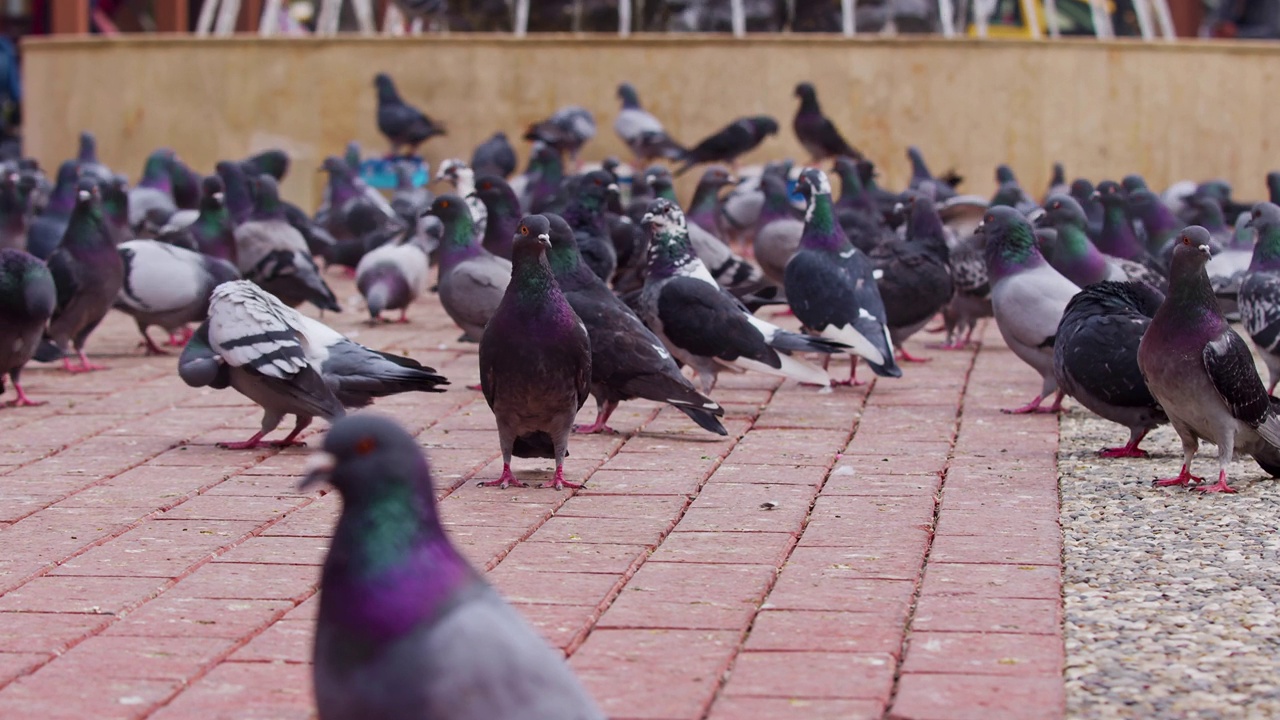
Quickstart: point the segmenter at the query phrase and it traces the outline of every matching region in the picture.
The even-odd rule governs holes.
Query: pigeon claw
[[[509,464],[504,464],[502,474],[498,480],[490,481],[482,481],[477,484],[481,487],[497,487],[504,490],[510,487],[527,487],[527,484],[518,480],[511,471]]]
[[[1147,452],[1136,447],[1124,446],[1125,447],[1105,448],[1098,452],[1099,457],[1104,458],[1146,458],[1150,456]]]
[[[932,358],[914,356],[908,353],[908,351],[904,348],[899,348],[898,353],[899,359],[904,362],[923,363],[930,362]]]
[[[573,429],[575,433],[582,434],[594,434],[598,433],[613,434],[618,434],[618,431],[603,423],[594,423],[590,425],[575,425]]]
[[[1205,493],[1226,493],[1233,494],[1237,492],[1235,489],[1230,487],[1227,483],[1226,470],[1221,470],[1217,484],[1210,485],[1199,485],[1194,487],[1195,490]]]
[[[551,482],[541,484],[540,487],[553,489],[558,491],[566,488],[575,489],[583,488],[583,483],[574,483],[565,480],[563,476],[563,467],[558,467]]]
[[[1157,487],[1176,486],[1187,486],[1196,483],[1201,483],[1205,480],[1201,477],[1192,475],[1185,463],[1182,467],[1178,476],[1171,478],[1165,478],[1153,480],[1153,485]],[[1225,485],[1225,472],[1219,480]]]

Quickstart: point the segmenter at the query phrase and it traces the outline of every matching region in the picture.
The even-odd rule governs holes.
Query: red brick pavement
[[[983,350],[947,353],[912,347],[935,360],[906,368],[906,378],[825,394],[763,376],[723,376],[713,396],[727,408],[728,439],[702,432],[677,411],[644,402],[625,403],[611,421],[622,435],[573,438],[567,478],[588,483],[578,493],[476,487],[473,480],[496,478],[498,449],[490,412],[478,392],[475,347],[454,343],[457,333],[430,298],[412,312],[413,324],[369,328],[355,309],[325,320],[372,347],[410,354],[452,379],[449,393],[391,398],[375,405],[419,433],[433,465],[444,518],[455,541],[551,643],[561,648],[610,717],[620,720],[1062,717],[1063,701],[1056,421],[1049,417],[1009,417],[997,411],[1029,396],[1039,381],[1004,348],[993,326],[982,329]],[[141,358],[131,322],[113,315],[90,343],[112,370],[76,377],[51,368],[29,368],[26,389],[48,406],[0,410],[0,718],[311,718],[309,664],[317,574],[338,509],[337,495],[295,490],[306,450],[226,451],[212,445],[256,430],[261,412],[232,391],[192,390],[179,382],[172,358]],[[548,462],[517,461],[518,474],[549,479]]]

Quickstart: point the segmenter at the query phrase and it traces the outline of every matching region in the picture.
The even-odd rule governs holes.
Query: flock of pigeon
[[[572,433],[604,432],[618,404],[638,397],[670,404],[707,432],[727,434],[712,394],[719,371],[768,373],[831,392],[830,355],[849,356],[851,384],[860,358],[880,377],[901,378],[905,341],[941,314],[946,349],[966,347],[977,319],[992,315],[1010,349],[1044,378],[1036,398],[1011,413],[1058,411],[1065,393],[1131,432],[1127,446],[1102,451],[1108,457],[1145,457],[1138,445],[1149,430],[1169,421],[1182,439],[1185,458],[1180,475],[1157,483],[1232,493],[1225,471],[1235,452],[1250,453],[1271,475],[1280,476],[1280,404],[1258,378],[1248,346],[1226,320],[1238,315],[1271,369],[1271,391],[1280,377],[1280,205],[1280,173],[1267,178],[1272,202],[1237,203],[1225,182],[1181,183],[1158,195],[1139,177],[1067,184],[1060,165],[1044,198],[1033,201],[1007,166],[997,168],[998,191],[991,200],[958,194],[959,176],[933,177],[918,148],[907,150],[913,171],[909,188],[899,194],[877,186],[875,167],[823,116],[813,85],[799,83],[793,130],[810,157],[806,167],[772,161],[755,177],[736,179],[737,161],[779,130],[769,116],[742,117],[690,148],[674,140],[624,83],[614,129],[634,155],[630,176],[616,158],[584,172],[577,156],[597,131],[592,113],[572,105],[527,128],[529,164],[522,174],[507,135],[498,132],[465,160],[441,162],[436,177],[454,190],[437,196],[414,185],[412,152],[446,128],[403,100],[389,75],[376,76],[378,128],[388,140],[400,184],[389,201],[362,180],[359,147],[323,162],[329,180],[321,207],[310,215],[278,196],[290,159],[276,150],[222,163],[203,177],[164,148],[149,156],[136,186],[99,163],[91,134],[50,183],[32,160],[1,169],[0,182],[0,379],[10,377],[20,405],[34,404],[18,382],[25,363],[61,359],[69,373],[99,369],[86,354],[86,340],[113,307],[135,318],[147,353],[164,353],[147,332],[158,325],[181,350],[177,372],[190,387],[233,388],[264,408],[261,431],[227,448],[254,448],[290,414],[297,424],[276,446],[291,446],[316,416],[333,422],[305,482],[328,479],[345,503],[323,574],[315,669],[320,717],[596,718],[602,714],[562,663],[448,542],[439,525],[426,460],[411,436],[386,417],[345,414],[395,392],[443,392],[448,380],[412,359],[370,349],[294,309],[304,303],[341,312],[319,263],[353,273],[372,323],[408,307],[431,286],[465,342],[479,343],[480,387],[496,419],[504,470],[489,486],[522,485],[510,468],[512,456],[554,459],[556,490],[568,486],[562,467]],[[1211,485],[1189,471],[1200,439],[1219,446],[1219,480]],[[682,209],[666,161],[680,173],[707,164],[691,201]],[[803,330],[792,333],[757,315],[768,305],[795,316]],[[589,395],[596,399],[596,421],[576,428],[572,423]],[[840,193],[817,165],[829,159]]]

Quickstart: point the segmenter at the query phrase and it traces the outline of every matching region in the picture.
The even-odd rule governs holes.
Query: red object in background
[[[50,33],[50,7],[53,2],[92,2],[92,0],[32,0],[31,5],[30,34],[37,35],[45,35]],[[101,27],[100,30],[110,32],[115,30],[110,18],[127,0],[97,0],[93,4],[94,11],[93,16],[96,20],[100,17],[106,21],[97,24],[109,27]]]

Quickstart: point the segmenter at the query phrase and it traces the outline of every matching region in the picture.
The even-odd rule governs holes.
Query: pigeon
[[[1070,195],[1056,194],[1048,197],[1042,214],[1035,221],[1036,227],[1050,227],[1057,231],[1051,251],[1047,252],[1043,242],[1040,250],[1053,268],[1080,287],[1107,280],[1117,281],[1134,280],[1148,283],[1158,290],[1166,285],[1164,278],[1140,263],[1108,256],[1099,251],[1087,236],[1087,218],[1082,207]]]
[[[828,158],[840,156],[861,160],[864,156],[844,139],[831,121],[822,114],[817,98],[815,87],[811,83],[806,82],[796,85],[794,93],[800,100],[800,105],[793,122],[793,130],[802,147],[810,154],[812,164],[816,164]]]
[[[246,172],[252,175],[270,175],[278,182],[282,181],[288,172],[290,165],[290,158],[285,150],[277,149],[268,149],[251,156],[240,162]]]
[[[643,167],[660,157],[678,161],[683,158],[687,151],[667,134],[661,122],[654,116],[641,107],[635,87],[628,83],[622,83],[617,90],[617,96],[623,103],[614,124],[614,130],[632,152],[635,159],[635,168]]]
[[[1138,447],[1148,432],[1169,421],[1148,388],[1138,365],[1139,344],[1164,297],[1160,291],[1143,282],[1107,280],[1085,287],[1068,302],[1055,336],[1053,362],[1055,379],[1064,392],[1103,418],[1127,427],[1130,431],[1129,442],[1123,447],[1105,448],[1098,454],[1105,458],[1145,458],[1148,454]]]
[[[377,247],[364,255],[356,269],[356,286],[365,299],[371,322],[377,322],[383,310],[400,310],[399,323],[407,322],[407,307],[425,291],[429,270],[429,249],[414,237],[413,226],[408,224],[399,240]]]
[[[780,286],[784,284],[785,267],[799,247],[805,223],[794,215],[790,202],[790,196],[783,178],[774,173],[765,172],[760,180],[764,195],[764,203],[759,213],[758,226],[752,241],[752,254],[764,274],[774,283]]]
[[[831,380],[823,369],[791,356],[789,352],[837,352],[849,349],[841,343],[788,332],[751,314],[742,303],[721,288],[694,254],[688,236],[686,219],[677,205],[661,198],[653,202],[641,222],[650,236],[649,259],[644,287],[627,302],[675,358],[695,369],[702,393],[709,394],[722,367],[739,372],[753,370],[827,388]]]
[[[1128,194],[1128,209],[1133,218],[1139,222],[1145,236],[1145,246],[1148,252],[1159,259],[1163,257],[1167,267],[1167,257],[1172,251],[1175,236],[1185,225],[1171,210],[1159,196],[1149,190],[1141,189]]]
[[[540,142],[553,149],[559,154],[567,153],[576,170],[580,169],[578,155],[583,145],[595,136],[597,129],[594,117],[590,111],[580,106],[569,105],[559,109],[548,118],[530,125],[523,136],[526,140]]]
[[[975,233],[960,240],[950,251],[950,266],[955,293],[943,312],[946,341],[937,347],[944,350],[961,350],[969,347],[978,319],[994,316],[990,295],[991,285],[985,261],[985,242],[983,234]]]
[[[1069,193],[1081,206],[1084,210],[1088,220],[1086,230],[1090,239],[1096,243],[1100,235],[1103,224],[1104,208],[1091,182],[1086,179],[1077,179],[1072,182]]]
[[[512,188],[520,200],[521,207],[530,212],[539,211],[547,206],[556,196],[564,177],[564,170],[560,153],[550,146],[536,141],[531,150],[528,166],[524,174],[511,182]]]
[[[346,176],[349,182],[362,194],[365,201],[375,206],[387,217],[396,217],[403,214],[393,207],[394,199],[389,203],[380,191],[368,185],[361,176],[362,166],[360,145],[353,141],[348,144],[342,159],[347,169]],[[397,159],[392,162],[392,169],[397,178],[397,193],[403,192],[402,188],[407,188],[412,192],[413,176],[419,167],[425,170],[427,165],[424,161]],[[327,183],[323,191],[320,204],[315,213],[315,217],[318,221],[326,216],[332,204],[330,195],[331,185]],[[256,165],[246,162],[239,166],[248,177],[256,177],[263,174],[275,176],[270,172],[262,172]],[[428,203],[419,203],[424,208]]]
[[[712,165],[705,170],[695,190],[686,212],[687,221],[691,227],[696,225],[722,241],[723,237],[720,220],[722,204],[719,195],[724,187],[734,185],[738,182],[727,167],[720,165]]]
[[[1051,196],[1058,195],[1068,195],[1070,192],[1070,186],[1066,183],[1065,170],[1063,164],[1059,162],[1054,162],[1052,168],[1052,172],[1048,187],[1041,201],[1042,206],[1047,205]]]
[[[1269,373],[1268,394],[1273,394],[1280,379],[1280,206],[1268,202],[1255,204],[1248,226],[1256,231],[1257,237],[1250,264],[1239,293],[1239,311],[1244,328],[1258,348]]]
[[[1210,256],[1207,229],[1191,225],[1180,232],[1170,268],[1170,292],[1153,319],[1138,348],[1138,362],[1149,389],[1170,420],[1182,442],[1184,461],[1178,476],[1154,481],[1157,486],[1184,486],[1203,482],[1189,470],[1201,439],[1218,446],[1219,482],[1195,486],[1203,492],[1234,492],[1227,482],[1227,468],[1236,452],[1250,454],[1272,477],[1280,477],[1280,418],[1275,401],[1268,396],[1246,343],[1226,322],[1218,308],[1204,268]]]
[[[90,179],[101,184],[114,179],[115,174],[98,160],[96,138],[91,132],[81,131],[79,138],[79,144],[76,162],[80,177]]]
[[[904,344],[906,340],[921,329],[952,299],[954,289],[949,264],[949,251],[944,227],[932,200],[926,196],[908,197],[904,210],[907,214],[905,237],[880,244],[870,254],[876,277],[876,284],[884,306],[889,336],[903,361],[923,361],[907,353]]]
[[[727,163],[736,169],[738,158],[756,148],[770,135],[776,135],[778,131],[778,124],[772,117],[761,115],[740,118],[706,138],[693,147],[681,158],[683,164],[674,172],[677,177],[692,167],[699,164],[720,162]]]
[[[1128,215],[1127,204],[1128,193],[1120,185],[1112,181],[1105,181],[1099,184],[1095,192],[1104,209],[1102,230],[1095,243],[1103,253],[1119,258],[1146,263],[1150,262],[1150,256],[1138,239]]]
[[[478,240],[485,236],[487,220],[487,207],[476,195],[475,171],[460,159],[448,159],[439,164],[436,179],[447,181],[454,189],[454,193],[464,199],[470,211],[474,231]]]
[[[55,283],[49,270],[43,262],[26,252],[15,248],[0,248],[0,394],[4,389],[4,377],[9,377],[16,393],[16,399],[8,402],[9,406],[31,406],[44,403],[28,398],[20,383],[21,371],[37,350],[45,327],[53,313],[57,302]]]
[[[237,163],[223,161],[216,164],[215,172],[223,182],[224,188],[224,201],[234,226],[238,226],[248,220],[253,211],[253,196],[250,187],[250,181],[243,168]]]
[[[265,409],[261,429],[246,441],[218,444],[227,449],[253,449],[262,444],[262,438],[277,427],[285,414],[295,414],[298,422],[286,438],[269,444],[279,447],[304,444],[296,438],[317,416],[330,421],[343,416],[346,408],[366,407],[376,398],[410,391],[443,392],[449,381],[414,360],[370,349],[354,342],[320,322],[300,314],[250,281],[238,280],[217,285],[211,296],[207,319],[196,330],[179,359],[179,376],[189,387],[233,388]]]
[[[77,193],[77,200],[62,241],[48,259],[48,268],[55,282],[57,302],[45,334],[45,342],[34,357],[41,361],[49,361],[61,356],[67,372],[84,372],[106,368],[90,362],[84,350],[85,341],[109,311],[123,284],[123,263],[102,217],[97,184],[87,179],[81,181]],[[73,366],[64,351],[70,342],[79,356],[80,366]]]
[[[1212,257],[1205,268],[1224,315],[1230,320],[1239,320],[1238,297],[1244,278],[1251,264],[1253,252],[1253,233],[1247,230],[1237,233],[1234,228],[1226,227],[1221,207],[1215,202],[1203,197],[1193,197],[1191,202],[1201,208],[1195,223],[1210,232]],[[1249,213],[1244,213],[1239,217],[1245,217],[1247,222]]]
[[[933,192],[932,199],[936,202],[941,202],[956,196],[956,191],[952,185],[947,182],[935,178],[930,171],[919,148],[911,145],[907,150],[908,158],[912,167],[912,175],[908,186],[910,190],[925,193]]]
[[[898,238],[897,234],[888,226],[878,200],[864,187],[858,164],[851,159],[840,157],[834,161],[835,173],[841,178],[841,193],[834,206],[837,220],[851,243],[864,253],[869,253],[880,244]],[[895,208],[900,204],[900,198],[894,197],[891,202]]]
[[[479,362],[482,392],[496,419],[503,462],[501,479],[481,484],[503,488],[524,485],[514,477],[510,467],[511,456],[553,458],[557,466],[550,487],[557,489],[582,487],[563,478],[563,463],[574,418],[588,397],[592,374],[592,353],[587,329],[568,302],[555,279],[546,254],[551,245],[549,220],[540,214],[523,217],[513,244],[511,280],[480,341]]]
[[[1222,209],[1226,223],[1232,224],[1240,214],[1250,211],[1252,204],[1237,202],[1232,197],[1232,186],[1224,180],[1210,180],[1197,186],[1193,196],[1207,196],[1215,199]]]
[[[30,221],[27,236],[27,251],[41,260],[47,260],[57,247],[66,231],[69,218],[76,205],[79,179],[78,164],[74,161],[66,161],[59,168],[54,187],[44,211]]]
[[[1067,304],[1080,288],[1047,263],[1039,251],[1034,232],[1024,215],[1011,207],[998,206],[989,208],[983,219],[986,263],[992,285],[991,296],[996,323],[1006,343],[1015,355],[1038,372],[1043,380],[1039,394],[1025,406],[1004,412],[1017,414],[1060,412],[1063,394],[1054,375],[1054,339]],[[1042,401],[1056,391],[1057,395],[1049,408],[1042,406]]]
[[[515,171],[517,162],[516,154],[505,133],[499,131],[475,148],[472,155],[470,165],[476,175],[496,175],[505,179],[511,176]]]
[[[468,205],[455,195],[438,196],[429,211],[443,223],[444,233],[439,253],[439,270],[438,291],[441,303],[448,315],[464,332],[458,341],[479,342],[487,325],[498,308],[511,279],[512,267],[511,261],[491,254],[480,245],[474,234]]]
[[[330,483],[342,497],[343,505],[322,570],[313,654],[313,685],[320,720],[412,719],[447,718],[454,720],[604,720],[604,716],[565,663],[451,543],[441,524],[428,460],[412,436],[393,420],[371,412],[335,421],[323,441],[323,449],[309,460],[301,488]]]
[[[369,225],[378,225],[393,217],[384,208],[385,203],[378,205],[369,201],[361,188],[357,186],[355,174],[341,158],[329,155],[322,163],[322,170],[328,173],[328,184],[326,188],[327,207],[324,213],[317,213],[317,221],[338,243],[359,239],[370,230]]]
[[[702,428],[720,435],[728,433],[717,418],[723,416],[723,408],[709,398],[699,393],[683,375],[665,346],[622,301],[582,261],[572,229],[558,215],[547,215],[551,245],[548,260],[557,282],[573,310],[588,329],[591,352],[591,393],[597,402],[597,418],[593,424],[574,428],[580,433],[614,432],[606,423],[620,402],[638,397],[666,403],[683,412]]]
[[[129,225],[128,220],[129,205],[128,194],[129,190],[127,180],[121,176],[116,176],[111,179],[99,184],[103,219],[114,242],[118,244],[134,238],[137,235]]]
[[[10,248],[26,251],[29,218],[28,214],[27,199],[19,185],[20,177],[16,172],[6,171],[0,179],[0,249]]]
[[[219,175],[213,175],[204,179],[202,185],[203,195],[197,217],[193,223],[182,228],[165,230],[157,237],[159,241],[199,252],[210,257],[226,260],[235,266],[238,262],[235,235],[235,224],[227,207],[224,185]]]
[[[302,234],[286,220],[274,178],[262,176],[255,180],[254,207],[248,219],[235,228],[238,268],[245,279],[253,281],[291,307],[310,302],[322,310],[341,311],[333,292],[323,280]]]
[[[1138,190],[1149,189],[1145,180],[1141,175],[1135,174],[1128,174],[1122,178],[1121,184],[1127,193],[1131,193]]]
[[[482,241],[483,247],[491,253],[505,259],[510,259],[512,239],[521,218],[521,211],[518,199],[508,183],[497,175],[486,175],[478,178],[476,182],[475,195],[484,205],[488,217]]]
[[[240,279],[240,273],[231,262],[155,240],[144,239],[128,241],[117,246],[124,270],[123,283],[113,306],[133,317],[139,328],[148,355],[165,355],[148,334],[146,329],[156,324],[170,334],[171,344],[180,344],[177,339],[188,323],[201,321],[206,317],[211,293],[221,283]],[[184,343],[189,335],[182,337]]]
[[[378,130],[390,142],[390,152],[388,157],[395,157],[403,146],[408,148],[406,155],[411,156],[422,143],[433,137],[446,135],[446,127],[436,122],[416,108],[403,102],[390,76],[385,73],[378,73],[375,77],[375,84],[377,91],[377,111],[376,118]]]
[[[577,177],[568,203],[561,214],[574,230],[579,250],[586,264],[605,282],[611,282],[618,267],[617,252],[613,245],[609,230],[606,209],[611,197],[617,197],[619,190],[610,173],[603,170],[596,170]]]
[[[176,157],[172,149],[162,148],[151,153],[145,162],[141,179],[129,192],[129,225],[136,230],[143,227],[144,222],[153,217],[163,218],[155,227],[161,227],[178,209],[174,200],[173,169]]]
[[[864,358],[875,373],[883,377],[901,377],[902,372],[895,362],[885,307],[874,276],[873,262],[867,255],[851,245],[836,221],[831,198],[831,188],[825,172],[811,167],[802,172],[799,184],[808,201],[805,224],[799,248],[786,265],[784,276],[784,289],[788,303],[796,317],[812,333],[848,346],[851,355],[849,384],[856,384],[856,357]]]

